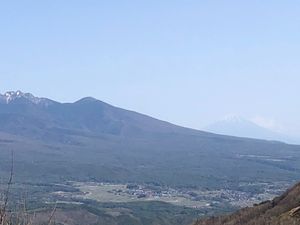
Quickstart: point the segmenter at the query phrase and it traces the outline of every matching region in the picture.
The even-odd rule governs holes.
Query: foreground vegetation
[[[279,197],[276,198],[270,201],[263,202],[250,208],[245,208],[236,212],[236,213],[226,216],[215,217],[204,220],[200,220],[195,223],[195,225],[299,225],[300,223],[300,183],[299,183]]]

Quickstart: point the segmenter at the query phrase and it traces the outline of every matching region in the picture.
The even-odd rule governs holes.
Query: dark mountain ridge
[[[11,149],[15,152],[17,174],[21,180],[47,181],[86,180],[121,182],[154,182],[166,185],[177,186],[196,186],[213,188],[224,187],[236,187],[237,183],[246,181],[273,181],[280,175],[282,181],[290,182],[299,178],[300,167],[299,146],[270,141],[224,136],[177,126],[145,115],[115,107],[93,98],[84,98],[73,103],[61,103],[45,98],[39,98],[19,91],[7,93],[1,96],[0,111],[0,139],[8,141],[0,143],[0,157],[8,159]],[[0,164],[3,173],[9,169],[9,159]]]
[[[24,94],[19,91],[15,92],[7,92],[11,94],[5,99],[1,103],[0,111],[2,120],[1,121],[1,131],[10,131],[13,133],[17,132],[17,127],[21,128],[27,128],[33,126],[41,132],[45,130],[75,130],[98,134],[108,134],[124,136],[139,135],[142,133],[192,133],[201,133],[198,131],[194,131],[187,129],[134,112],[121,109],[90,97],[84,98],[73,103],[60,103],[44,98],[37,98],[30,94]],[[30,135],[30,129],[26,129],[27,135]],[[7,95],[5,93],[2,98]]]

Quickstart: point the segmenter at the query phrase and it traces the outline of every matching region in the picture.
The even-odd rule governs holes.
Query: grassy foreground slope
[[[195,225],[299,225],[300,223],[300,183],[299,183],[279,197],[276,198],[271,201],[267,201],[249,208],[245,208],[231,215],[211,218],[206,220],[201,220],[195,223]]]

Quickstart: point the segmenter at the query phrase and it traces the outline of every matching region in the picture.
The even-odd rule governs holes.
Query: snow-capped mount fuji
[[[8,91],[3,94],[0,94],[0,103],[5,104],[9,104],[17,102],[24,102],[31,103],[36,105],[40,105],[47,106],[55,102],[46,98],[42,98],[36,97],[30,93],[23,93],[23,92],[19,90],[17,91]]]
[[[294,139],[285,135],[267,128],[263,127],[256,123],[250,120],[244,118],[240,116],[228,116],[209,125],[202,130],[210,132],[219,134],[226,135],[241,137],[245,137],[258,139],[273,140],[285,142],[290,143],[294,143],[299,142]]]

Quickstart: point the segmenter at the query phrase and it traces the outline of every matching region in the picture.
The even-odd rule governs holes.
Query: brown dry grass
[[[300,183],[299,183],[279,197],[276,198],[271,201],[267,201],[255,206],[242,209],[237,212],[230,215],[210,218],[209,219],[199,220],[194,225],[300,225],[300,212],[296,210],[300,205]]]

